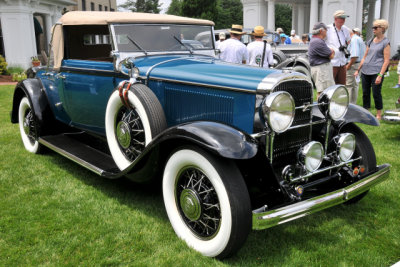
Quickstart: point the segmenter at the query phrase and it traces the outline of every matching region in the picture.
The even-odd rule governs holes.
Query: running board
[[[119,177],[123,175],[115,163],[111,156],[85,144],[79,141],[74,138],[70,137],[66,134],[59,134],[61,135],[44,136],[39,138],[39,143],[60,154],[86,168],[101,176],[114,179]]]

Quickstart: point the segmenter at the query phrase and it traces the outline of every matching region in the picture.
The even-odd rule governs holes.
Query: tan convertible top
[[[214,22],[207,20],[189,18],[171,15],[161,14],[142,13],[124,12],[113,12],[91,11],[70,11],[61,17],[59,21],[62,25],[105,25],[113,23],[159,23],[186,24],[207,25],[214,26]]]
[[[200,25],[205,25],[214,26],[214,22],[208,20],[196,19],[171,15],[144,13],[122,12],[83,11],[70,11],[61,17],[58,23],[53,28],[52,49],[54,57],[54,67],[57,71],[61,67],[61,63],[64,55],[64,49],[63,26],[80,25],[105,25],[117,23],[132,23],[177,24]]]

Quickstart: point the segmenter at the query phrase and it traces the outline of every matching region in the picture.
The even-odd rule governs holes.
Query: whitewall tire
[[[23,97],[20,102],[18,113],[18,118],[21,137],[25,148],[29,152],[37,154],[40,153],[41,147],[37,139],[37,126],[33,109],[32,110],[31,105],[27,97]]]
[[[246,239],[251,227],[251,211],[249,197],[246,186],[239,171],[234,163],[214,156],[200,149],[188,147],[178,150],[170,156],[165,167],[163,178],[163,196],[167,213],[172,226],[177,235],[191,247],[206,256],[222,258],[229,256],[240,248]]]
[[[166,128],[166,123],[165,116],[160,103],[152,91],[146,86],[142,84],[133,84],[128,94],[128,98],[131,108],[126,108],[121,101],[118,90],[114,91],[109,99],[106,110],[105,123],[106,135],[109,148],[112,156],[117,166],[122,170],[128,167],[140,154],[143,150],[152,140],[159,133]]]

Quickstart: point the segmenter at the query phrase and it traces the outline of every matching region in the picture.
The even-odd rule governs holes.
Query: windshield
[[[117,50],[121,52],[135,52],[170,51],[207,50],[214,49],[213,44],[212,26],[186,25],[156,25],[152,24],[148,25],[128,24],[113,25],[114,35],[114,42]]]

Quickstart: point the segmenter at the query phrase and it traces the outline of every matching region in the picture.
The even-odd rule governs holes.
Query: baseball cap
[[[226,36],[224,32],[220,32],[222,33],[219,33],[219,39],[226,39]]]
[[[322,28],[326,30],[327,28],[326,24],[322,22],[319,22],[315,24],[313,28],[313,30],[318,30]]]
[[[354,27],[353,32],[356,32],[361,33],[361,30],[359,28],[355,28]]]

